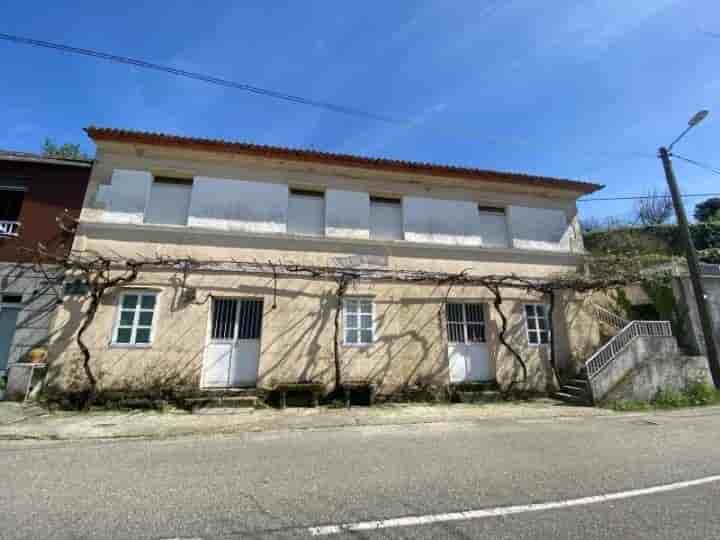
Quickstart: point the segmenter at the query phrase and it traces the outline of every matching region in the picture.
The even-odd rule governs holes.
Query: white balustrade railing
[[[601,321],[618,330],[622,329],[628,325],[630,322],[609,310],[597,304],[592,303],[592,307],[595,315]]]
[[[629,323],[616,335],[602,347],[591,356],[585,363],[588,379],[591,379],[601,371],[613,361],[620,351],[624,349],[631,341],[638,337],[673,337],[671,322],[667,321],[646,321],[636,320]]]
[[[0,236],[19,236],[20,222],[16,221],[6,221],[0,220]]]

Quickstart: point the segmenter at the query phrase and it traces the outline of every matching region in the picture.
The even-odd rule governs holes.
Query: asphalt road
[[[49,538],[73,539],[262,538],[310,538],[312,528],[418,516],[440,520],[431,524],[412,522],[378,530],[344,531],[324,538],[444,538],[471,539],[572,538],[666,538],[674,540],[720,538],[720,478],[699,485],[667,487],[667,491],[585,503],[566,508],[528,509],[505,515],[482,515],[469,519],[452,520],[453,512],[495,509],[535,503],[566,501],[634,490],[700,479],[720,474],[720,415],[717,410],[645,417],[601,418],[559,421],[480,422],[475,424],[435,424],[391,428],[377,427],[322,431],[248,434],[243,436],[161,441],[120,441],[93,443],[1,443],[0,537],[10,539]]]

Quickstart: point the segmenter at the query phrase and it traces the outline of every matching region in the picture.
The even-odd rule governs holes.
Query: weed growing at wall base
[[[637,411],[655,409],[670,409],[686,407],[691,407],[720,404],[720,390],[716,389],[710,384],[703,382],[696,382],[688,385],[683,389],[680,390],[669,388],[660,389],[656,395],[651,401],[631,400],[618,400],[607,403],[607,407],[617,411]]]

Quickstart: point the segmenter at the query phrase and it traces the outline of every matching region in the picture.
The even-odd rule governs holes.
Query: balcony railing
[[[10,221],[0,220],[0,237],[15,237],[19,236],[20,231],[21,223],[17,221]]]

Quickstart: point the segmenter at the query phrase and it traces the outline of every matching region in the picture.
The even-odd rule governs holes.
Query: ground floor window
[[[136,345],[147,346],[151,344],[156,316],[157,293],[146,291],[123,292],[119,299],[117,320],[113,340],[113,344],[124,345]]]
[[[484,307],[483,303],[446,303],[446,313],[448,340],[451,343],[484,343],[486,340],[485,332]]]
[[[525,308],[526,321],[528,338],[528,342],[533,345],[547,344],[550,340],[550,331],[548,307],[541,304],[527,304]]]
[[[344,345],[359,346],[369,345],[373,343],[374,339],[373,306],[372,300],[364,298],[345,298],[343,302],[344,326]]]

